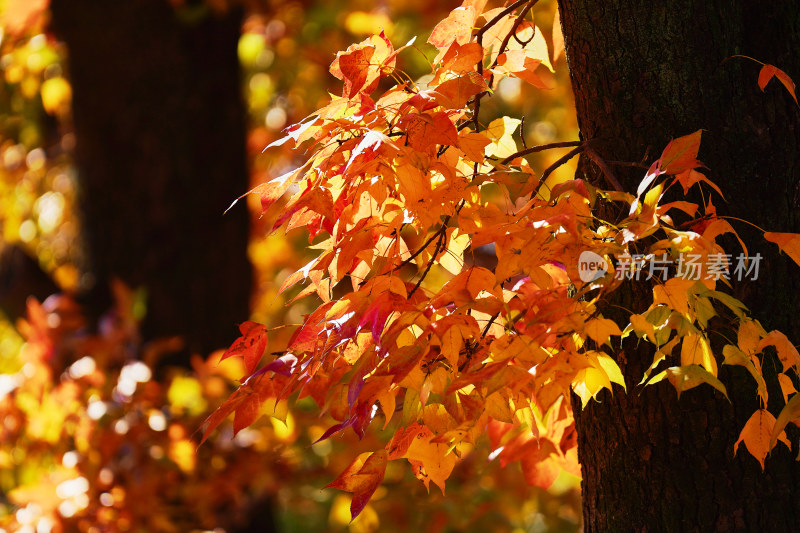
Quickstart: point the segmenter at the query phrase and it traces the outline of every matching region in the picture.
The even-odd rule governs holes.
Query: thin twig
[[[499,22],[507,15],[512,12],[518,7],[531,0],[518,0],[512,4],[505,9],[484,25],[476,34],[477,42],[481,45],[483,34],[490,28],[495,25]]]
[[[499,317],[500,313],[501,312],[498,312],[493,315],[485,327],[481,335],[481,338],[485,338],[490,328],[493,324],[495,320]]]
[[[632,162],[617,161],[611,160],[604,161],[609,165],[613,166],[626,167],[632,167],[644,169],[648,169],[650,167],[647,165],[642,163]]]
[[[401,268],[408,264],[412,261],[418,256],[442,233],[446,230],[448,223],[450,219],[450,215],[447,215],[439,229],[433,234],[431,236],[419,249],[410,256],[401,262],[396,268]]]
[[[530,0],[528,4],[520,13],[517,17],[511,29],[504,38],[499,49],[496,57],[490,68],[492,68],[496,66],[500,55],[504,53],[513,35],[515,37],[516,31],[523,21],[528,12],[529,12],[539,0]]]
[[[485,24],[475,35],[476,41],[482,48],[482,39],[485,32],[503,19],[508,14],[512,12],[518,7],[532,0],[517,0]],[[475,131],[479,131],[479,118],[480,104],[482,95],[476,95],[473,110],[473,122]],[[483,62],[479,61],[477,65],[477,71],[483,78]]]
[[[441,247],[443,243],[443,237],[445,237],[446,233],[440,231],[438,240],[433,254],[430,261],[427,266],[425,270],[418,281],[409,293],[408,298],[410,299],[413,294],[417,291],[428,274],[434,263],[437,255],[439,254]]]

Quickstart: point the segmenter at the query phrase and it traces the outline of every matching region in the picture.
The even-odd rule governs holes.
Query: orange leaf
[[[442,97],[438,99],[443,107],[453,109],[459,109],[465,106],[467,102],[472,96],[488,89],[485,81],[481,75],[476,72],[470,72],[466,74],[450,80],[446,81],[439,85],[436,92]]]
[[[521,458],[520,463],[526,482],[530,485],[539,487],[546,490],[550,488],[560,473],[561,469],[555,447],[548,439],[537,439],[538,446],[534,447],[527,447],[528,452]]]
[[[689,188],[696,183],[701,182],[705,182],[717,192],[720,196],[724,198],[724,196],[718,186],[709,179],[703,174],[693,169],[689,169],[679,173],[674,178],[682,185],[685,194]]]
[[[587,322],[585,328],[585,333],[599,345],[607,343],[612,335],[617,336],[621,336],[622,332],[617,324],[612,320],[600,317]]]
[[[789,395],[796,393],[797,391],[791,379],[788,375],[784,373],[780,373],[778,376],[778,380],[785,403],[786,401],[787,403]]]
[[[355,519],[362,511],[377,488],[383,480],[386,467],[388,454],[386,450],[379,450],[369,455],[366,460],[356,459],[351,465],[326,487],[334,488],[353,493],[353,497],[350,505],[351,519]]]
[[[781,331],[773,330],[762,339],[759,343],[757,349],[759,351],[763,350],[766,346],[774,346],[785,371],[794,366],[800,369],[800,354],[797,349]]]
[[[468,42],[465,44],[460,44],[454,40],[442,58],[442,67],[456,73],[465,73],[476,70],[478,63],[482,61],[484,52],[480,44],[473,42]]]
[[[703,164],[696,160],[698,152],[701,138],[702,130],[698,130],[691,134],[681,137],[672,140],[663,151],[658,163],[659,168],[665,173],[674,175],[696,168]]]
[[[437,144],[450,145],[456,145],[458,141],[458,132],[446,113],[442,112],[434,113],[411,113],[402,118],[398,123],[406,130],[408,137],[408,144],[417,151],[425,152],[433,149]]]
[[[781,233],[767,232],[763,235],[765,239],[776,244],[800,266],[800,234],[790,233]]]
[[[0,24],[12,37],[20,37],[26,30],[40,21],[49,4],[49,0],[10,0],[4,4],[4,11],[0,20]]]
[[[653,305],[662,303],[674,310],[689,318],[689,297],[691,294],[690,289],[698,282],[677,277],[668,279],[664,284],[655,285],[653,289]]]
[[[560,19],[560,10],[556,10],[552,30],[553,54],[553,63],[555,63],[564,52],[565,48],[564,43],[564,37],[562,31]]]
[[[428,42],[442,51],[453,42],[460,44],[465,44],[470,40],[476,15],[474,8],[468,6],[455,8],[447,17],[435,26],[428,40]]]
[[[258,185],[232,202],[225,212],[226,213],[242,198],[250,194],[259,194],[261,198],[262,213],[266,212],[272,204],[282,196],[294,182],[294,180],[298,173],[296,170],[277,177],[267,182]]]
[[[412,465],[415,474],[428,488],[431,480],[444,492],[445,488],[445,481],[449,476],[455,466],[456,460],[455,454],[449,452],[449,445],[432,441],[435,436],[430,429],[415,422],[403,430],[397,432],[387,446],[390,460],[403,457],[407,458]]]
[[[420,464],[415,468],[415,475],[429,488],[429,482],[433,481],[444,494],[445,490],[445,481],[450,475],[455,465],[457,459],[454,453],[449,452],[449,444],[432,442],[433,435],[431,432],[430,436],[414,438],[405,455],[413,465],[415,462]]]
[[[369,73],[370,61],[375,51],[374,46],[366,46],[360,44],[351,46],[344,52],[339,52],[330,69],[331,74],[345,82],[342,96],[346,98],[351,98],[355,95],[364,87]]]
[[[462,130],[459,134],[457,143],[458,147],[464,152],[469,159],[477,163],[482,163],[485,158],[485,148],[491,141],[484,135],[480,133]]]
[[[734,445],[734,455],[738,450],[739,444],[743,442],[749,453],[758,460],[761,465],[763,470],[765,466],[763,462],[771,449],[770,438],[777,419],[766,409],[758,409],[750,418],[745,425],[740,434],[739,438]],[[785,434],[782,430],[778,439],[789,447],[790,445]]]
[[[758,84],[763,93],[766,86],[773,77],[777,77],[779,81],[783,84],[797,104],[798,102],[795,90],[795,85],[791,78],[783,71],[772,65],[766,64],[760,69],[758,80]]]

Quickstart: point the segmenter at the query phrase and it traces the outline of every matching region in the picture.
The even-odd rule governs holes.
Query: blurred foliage
[[[549,491],[527,486],[518,467],[503,469],[477,448],[453,473],[446,496],[434,491],[428,495],[408,469],[394,466],[387,471],[385,483],[359,518],[350,524],[349,496],[322,487],[344,469],[353,457],[386,439],[378,430],[359,441],[353,434],[313,444],[334,421],[318,415],[315,405],[302,402],[290,413],[284,403],[264,405],[260,421],[233,437],[230,423],[199,448],[197,430],[206,415],[231,394],[244,370],[238,357],[220,361],[221,352],[193,360],[191,369],[172,369],[164,379],[154,380],[150,364],[177,339],[164,339],[139,347],[132,291],[117,285],[117,307],[105,317],[99,335],[86,335],[78,308],[68,295],[53,296],[43,304],[30,300],[28,319],[18,326],[25,339],[17,354],[21,367],[15,372],[0,375],[0,441],[6,444],[0,450],[0,527],[9,531],[94,532],[140,531],[144,532],[233,531],[248,524],[261,506],[274,505],[280,531],[438,531],[576,531],[578,524],[579,498],[573,477],[564,474]]]
[[[236,531],[265,505],[273,505],[280,532],[334,531],[577,531],[581,517],[577,480],[566,475],[548,492],[527,486],[517,464],[503,470],[478,447],[459,466],[447,483],[447,495],[426,491],[407,468],[388,468],[384,484],[358,519],[350,523],[349,496],[324,487],[381,434],[369,434],[360,442],[351,434],[312,444],[333,422],[303,400],[290,413],[284,405],[265,406],[264,418],[232,439],[230,426],[197,449],[196,431],[206,416],[229,396],[243,372],[236,358],[219,363],[220,353],[194,359],[192,369],[175,369],[155,380],[150,369],[174,339],[142,345],[138,337],[134,293],[118,285],[116,308],[106,315],[98,334],[87,335],[79,308],[66,294],[29,305],[29,319],[18,325],[0,322],[0,531]],[[70,116],[71,93],[66,50],[48,31],[47,0],[0,0],[0,248],[9,242],[23,245],[67,293],[81,288],[80,222],[75,214],[76,174],[70,155],[75,143]],[[261,154],[263,147],[280,137],[280,131],[321,107],[340,84],[327,70],[337,51],[381,29],[398,45],[418,35],[417,44],[400,56],[401,67],[415,79],[428,68],[435,49],[423,44],[429,32],[458,2],[428,2],[420,0],[282,2],[267,0],[243,2],[248,11],[238,49],[250,119],[248,151],[253,186],[298,166],[298,153],[280,147]],[[258,216],[257,198],[248,198],[253,216],[250,256],[256,271],[252,318],[271,327],[272,346],[284,346],[292,329],[315,304],[310,298],[290,307],[285,305],[295,294],[277,294],[284,279],[309,260],[301,246],[307,238],[303,231],[263,238],[272,221]],[[551,91],[536,91],[514,79],[505,79],[481,115],[487,121],[504,114],[525,116],[523,135],[529,145],[577,138],[577,129],[564,57],[560,58]],[[537,5],[536,22],[550,41],[556,2],[548,0]],[[193,3],[172,0],[178,17],[209,16]],[[543,170],[563,154],[551,150],[530,159],[535,169]],[[549,177],[548,185],[571,178],[573,167],[566,165]],[[211,11],[228,9],[234,0],[208,0]]]

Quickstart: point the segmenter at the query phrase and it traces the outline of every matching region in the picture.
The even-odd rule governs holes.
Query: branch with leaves
[[[673,272],[683,256],[692,255],[706,261],[725,255],[716,238],[735,231],[712,207],[683,201],[662,203],[665,190],[673,186],[718,188],[699,169],[700,131],[672,141],[649,167],[635,194],[626,191],[590,142],[573,141],[518,148],[515,133],[521,121],[504,116],[484,126],[479,118],[481,99],[490,96],[503,78],[514,77],[545,88],[538,71],[552,68],[547,44],[530,16],[536,1],[520,1],[481,13],[470,2],[456,9],[433,29],[429,42],[438,50],[427,83],[413,83],[396,74],[399,51],[382,33],[340,52],[329,70],[343,82],[343,93],[304,121],[289,128],[280,143],[303,147],[310,154],[305,165],[255,188],[265,213],[276,218],[274,228],[306,228],[320,255],[286,280],[282,290],[306,281],[300,296],[315,294],[322,302],[295,332],[282,354],[262,362],[267,334],[252,323],[225,356],[244,356],[248,371],[239,390],[206,422],[204,438],[232,412],[235,432],[254,422],[264,401],[309,397],[339,420],[321,438],[350,430],[362,436],[376,419],[394,435],[385,447],[357,459],[331,486],[354,493],[351,513],[356,517],[381,481],[387,461],[407,459],[419,479],[442,487],[457,462],[487,433],[502,465],[522,458],[526,480],[546,488],[563,469],[579,476],[570,401],[574,391],[584,405],[604,389],[627,388],[616,360],[622,339],[632,334],[654,345],[656,355],[641,383],[649,385],[668,380],[680,393],[705,383],[727,396],[708,338],[708,321],[725,309],[737,322],[740,342],[724,347],[724,363],[745,366],[760,384],[760,353],[768,346],[776,347],[786,375],[798,373],[800,355],[779,332],[764,332],[737,300],[719,289],[723,278],[703,266],[695,279],[684,274],[653,282],[648,309],[622,325],[602,316],[597,306],[635,273],[621,268],[632,256],[668,262]],[[612,190],[604,190],[578,179],[548,187],[543,184],[553,170],[581,152],[598,166]],[[753,443],[770,432],[771,449],[799,401],[796,395],[772,426],[762,409],[743,431],[743,442],[761,461],[766,452]],[[571,149],[537,177],[524,156],[555,148]],[[594,215],[598,199],[618,204],[624,215],[612,225]],[[799,262],[800,235],[769,234],[765,234]],[[483,247],[490,250],[497,262],[491,269],[465,262],[465,255]],[[758,387],[762,405],[768,404],[766,387]],[[277,209],[276,202],[291,190],[297,191]],[[378,93],[389,79],[396,83]]]

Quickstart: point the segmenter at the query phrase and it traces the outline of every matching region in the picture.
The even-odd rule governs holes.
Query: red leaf
[[[259,379],[249,379],[241,386],[218,408],[205,420],[202,426],[204,428],[201,444],[206,441],[211,432],[215,430],[230,414],[235,412],[234,421],[234,435],[244,428],[251,424],[258,418],[261,406],[274,392],[271,380]]]
[[[244,358],[245,366],[248,375],[253,373],[257,366],[266,348],[268,341],[267,329],[264,325],[251,321],[247,321],[239,325],[242,336],[238,338],[224,354],[220,359],[223,360],[235,355],[240,355]]]
[[[795,85],[791,78],[783,71],[772,65],[765,64],[760,71],[758,79],[758,84],[763,93],[766,86],[773,77],[777,77],[779,81],[783,84],[797,104],[798,102],[795,90]]]
[[[208,437],[219,425],[223,421],[237,408],[242,404],[246,398],[237,390],[210,415],[202,424],[203,434],[200,444],[204,443]]]
[[[386,291],[375,298],[366,310],[359,321],[359,328],[369,325],[373,340],[377,346],[380,342],[380,337],[389,316],[392,312],[407,309],[413,309],[413,307],[407,300],[396,294],[389,291]]]
[[[383,480],[387,462],[387,450],[380,450],[373,453],[362,462],[360,458],[355,461],[333,481],[325,487],[334,488],[353,493],[350,509],[352,519],[356,518],[362,511],[377,488]]]

